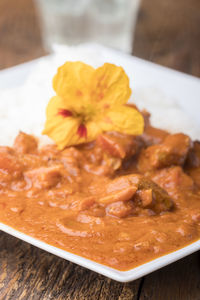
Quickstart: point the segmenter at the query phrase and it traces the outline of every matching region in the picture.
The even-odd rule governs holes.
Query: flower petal
[[[144,127],[144,121],[143,117],[139,111],[138,111],[134,108],[127,106],[123,105],[115,107],[113,110],[108,110],[102,117],[101,122],[100,120],[100,125],[103,131],[116,131],[122,133],[133,135],[139,135],[143,133]]]
[[[94,68],[88,65],[81,62],[66,62],[65,64],[58,68],[57,73],[53,79],[53,87],[57,94],[59,96],[64,98],[67,104],[73,104],[73,106],[79,106],[89,102],[90,87],[91,79],[95,70]]]
[[[61,109],[63,110],[67,108],[65,103],[61,97],[55,96],[56,97],[52,97],[48,104],[46,111],[46,118],[45,127],[42,133],[47,135],[51,138],[53,139],[60,149],[64,148],[66,143],[67,143],[69,138],[71,139],[71,135],[69,137],[69,133],[72,134],[73,135],[77,129],[78,125],[78,124],[77,120],[70,116],[66,118],[61,114],[59,114],[59,113]]]
[[[79,144],[91,141],[95,139],[101,131],[101,129],[95,121],[90,121],[84,124],[86,131],[85,130],[81,136],[79,127],[80,129],[81,122],[80,118],[78,118],[71,116],[66,117],[61,114],[59,114],[60,108],[67,108],[63,99],[58,96],[54,96],[56,97],[52,97],[48,104],[46,111],[46,120],[45,127],[42,133],[48,135],[57,145],[60,150],[68,146]]]
[[[71,106],[68,106],[65,100],[62,98],[58,96],[55,96],[51,98],[47,106],[46,111],[46,115],[48,119],[52,118],[57,115],[64,117],[64,112],[63,115],[61,113],[59,113],[66,110],[71,112]]]
[[[76,119],[64,119],[64,121],[63,122],[60,118],[56,117],[50,124],[49,126],[45,126],[43,133],[44,134],[48,135],[57,145],[60,150],[61,150],[67,146],[72,145],[78,144],[78,140],[80,140],[77,134],[78,123]]]
[[[95,105],[99,105],[102,107],[107,108],[113,105],[125,104],[128,100],[131,94],[131,90],[129,86],[129,79],[122,67],[119,67],[113,64],[105,63],[103,66],[96,69],[93,75],[92,83],[91,90],[92,88],[91,97],[91,101],[95,101]]]

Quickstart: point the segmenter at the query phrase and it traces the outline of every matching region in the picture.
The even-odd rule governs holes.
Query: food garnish
[[[53,87],[56,93],[50,100],[47,106],[46,113],[46,121],[43,133],[49,136],[57,145],[60,150],[68,146],[75,145],[95,140],[101,132],[112,131],[133,135],[139,135],[143,133],[144,126],[144,122],[142,114],[136,108],[125,105],[131,96],[131,90],[129,86],[129,79],[122,67],[117,66],[113,64],[107,63],[96,69],[82,62],[67,62],[59,68],[53,79]]]

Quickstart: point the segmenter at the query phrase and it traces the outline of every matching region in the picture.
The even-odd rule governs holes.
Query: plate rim
[[[32,245],[77,264],[115,280],[122,282],[127,282],[135,280],[141,277],[159,269],[193,253],[200,250],[200,239],[182,248],[167,254],[161,256],[137,267],[127,271],[121,271],[108,267],[107,266],[88,259],[83,257],[50,245],[20,231],[0,222],[0,230],[18,238]],[[155,68],[161,72],[166,72],[169,76],[180,78],[180,80],[184,79],[195,84],[200,84],[200,78],[172,69],[154,63],[119,51],[95,44],[88,43],[83,45],[83,47],[93,47],[93,48],[104,52],[104,55],[107,50],[110,56],[113,53],[121,56],[127,59],[131,59],[136,63],[142,64],[149,68]],[[20,73],[20,75],[15,86],[16,87],[24,83],[27,75],[35,65],[36,63],[45,58],[50,57],[54,53],[37,58],[33,60],[4,69],[0,70],[0,79],[12,86],[13,78],[15,78],[16,74]]]

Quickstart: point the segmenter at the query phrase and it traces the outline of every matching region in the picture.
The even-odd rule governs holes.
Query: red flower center
[[[80,138],[87,138],[87,129],[85,125],[84,124],[80,124],[78,128],[77,133],[78,134]]]
[[[71,117],[73,115],[71,111],[66,109],[59,109],[58,111],[58,115],[60,115],[64,117]]]

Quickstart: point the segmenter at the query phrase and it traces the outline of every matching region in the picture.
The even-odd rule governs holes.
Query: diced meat
[[[67,202],[66,202],[70,209],[72,211],[76,211],[78,212],[88,210],[95,204],[97,205],[95,201],[97,199],[94,196],[86,195],[82,193],[73,193],[67,200]],[[66,201],[66,199],[64,200]]]
[[[104,164],[103,164],[99,166],[94,165],[89,163],[87,165],[87,162],[84,166],[84,170],[88,172],[89,173],[90,173],[100,176],[104,176],[112,174],[114,170],[110,168],[109,167],[108,165]]]
[[[30,180],[35,188],[41,189],[46,188],[50,188],[58,184],[58,183],[61,179],[62,175],[62,167],[60,166],[55,166],[51,167],[43,167],[31,170],[24,173],[26,179]]]
[[[38,150],[37,149],[38,144],[36,139],[31,135],[29,135],[23,132],[20,132],[16,138],[14,142],[13,148],[14,148],[16,152],[22,154],[30,153],[34,153]]]
[[[193,144],[193,146],[189,151],[188,156],[186,162],[186,164],[187,168],[196,168],[200,167],[200,143],[199,141],[195,141]]]
[[[145,130],[149,125],[150,127],[150,118],[151,114],[147,111],[144,109],[141,111],[142,117],[143,115],[145,126]]]
[[[43,159],[46,161],[56,160],[57,157],[59,153],[59,150],[58,150],[56,145],[52,144],[51,144],[43,146],[39,151],[39,154],[42,155]]]
[[[40,159],[42,158],[37,155],[33,154],[27,154],[20,156],[19,155],[19,160],[22,165],[24,166],[24,170],[34,169],[40,167],[44,164],[44,161]]]
[[[167,131],[163,130],[150,126],[148,126],[145,130],[141,137],[144,142],[145,145],[148,146],[154,145],[162,143],[169,134]]]
[[[175,167],[163,168],[165,169],[155,171],[151,176],[151,179],[164,189],[175,199],[177,194],[182,191],[182,192],[187,191],[193,191],[194,187],[194,183],[191,177],[186,174],[181,167],[177,166],[173,166]]]
[[[61,157],[60,159],[66,169],[72,176],[76,176],[76,179],[79,175],[80,177],[80,162],[81,162],[83,158],[81,153],[76,148],[72,147],[66,149],[61,152]]]
[[[124,158],[126,154],[124,148],[123,150],[123,146],[118,143],[117,143],[116,139],[111,136],[110,136],[107,134],[103,134],[99,136],[97,140],[97,144],[101,146],[100,147],[111,155],[116,157],[123,158]]]
[[[112,155],[106,151],[102,151],[102,147],[96,143],[92,142],[94,143],[88,143],[85,145],[78,146],[80,150],[81,148],[83,157],[78,161],[81,161],[81,168],[82,166],[86,172],[101,176],[109,176],[113,175],[115,171],[119,169],[121,167],[122,159],[118,157],[116,157]],[[87,150],[89,149],[90,151]]]
[[[173,208],[173,200],[165,190],[151,180],[144,177],[143,177],[139,184],[138,189],[138,190],[135,195],[135,202],[136,202],[138,206],[140,206],[144,208],[150,208],[154,213],[158,214],[163,212],[168,211]]]
[[[107,214],[113,216],[120,218],[123,218],[129,216],[134,211],[133,208],[133,203],[131,202],[127,202],[119,201],[117,202],[111,203],[111,204],[107,206],[106,211]]]
[[[133,186],[131,186],[127,188],[120,191],[118,191],[114,193],[112,192],[106,195],[106,196],[101,197],[96,201],[99,202],[101,204],[102,204],[106,205],[111,203],[120,201],[121,202],[127,201],[131,199],[137,190],[137,187]]]
[[[114,193],[122,190],[127,189],[131,187],[133,187],[137,189],[139,184],[143,177],[141,176],[143,175],[135,174],[129,174],[131,175],[122,176],[118,177],[110,182],[105,188],[106,193]]]
[[[78,206],[78,210],[81,211],[89,209],[95,202],[95,198],[91,196],[87,196],[85,197],[81,197],[78,202],[79,202]]]
[[[150,146],[142,151],[139,157],[138,163],[138,167],[139,171],[144,172],[154,169],[157,169],[173,165],[183,165],[186,159],[189,150],[191,146],[191,142],[190,138],[186,135],[179,133],[181,134],[176,134],[167,136],[162,144]]]
[[[138,137],[131,136],[115,132],[108,132],[110,133],[105,133],[100,135],[97,139],[96,143],[106,152],[112,156],[117,157],[122,159],[133,156],[133,155],[137,154],[142,144],[141,139]]]
[[[141,200],[142,206],[143,207],[145,208],[148,207],[152,206],[154,200],[153,197],[153,193],[152,189],[148,189],[144,190],[139,190],[137,194],[139,199]]]
[[[97,165],[101,164],[102,161],[104,156],[105,152],[102,151],[102,148],[97,145],[96,145],[93,143],[88,143],[87,146],[85,144],[84,150],[86,150],[84,153],[85,155],[85,159],[86,157],[87,162]],[[90,147],[89,149],[91,150],[93,150],[88,153],[87,150],[89,148],[86,147]]]
[[[5,146],[0,146],[0,154],[3,153],[7,154],[14,155],[15,152],[14,151],[11,147]]]
[[[21,176],[23,169],[23,165],[21,164],[20,163],[18,159],[12,152],[9,147],[0,147],[0,182],[1,180],[5,181],[9,181],[9,179],[17,178]]]
[[[130,174],[132,175],[122,176],[117,178],[113,180],[105,186],[105,190],[102,196],[99,196],[96,201],[100,205],[105,206],[107,214],[118,216],[123,215],[123,217],[132,214],[143,214],[143,209],[148,209],[155,214],[158,214],[163,212],[168,211],[173,207],[173,202],[171,198],[168,193],[151,180],[146,178],[141,175],[135,174]],[[123,213],[120,212],[122,208]],[[130,207],[130,202],[131,204],[131,210]]]
[[[200,167],[198,168],[192,168],[188,171],[187,172],[194,182],[197,187],[200,188]]]
[[[90,153],[91,153],[91,155],[87,155],[83,158],[85,158],[84,162],[86,162],[82,165],[85,170],[86,171],[93,174],[101,176],[108,176],[112,175],[115,171],[121,167],[121,163],[122,161],[120,158],[114,157],[104,151],[99,146],[95,146]]]

